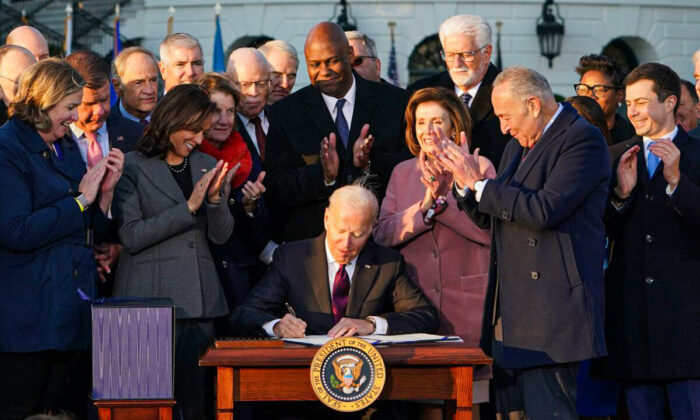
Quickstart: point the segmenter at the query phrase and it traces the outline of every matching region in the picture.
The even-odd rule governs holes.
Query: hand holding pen
[[[301,319],[297,318],[295,312],[289,303],[285,302],[288,313],[278,322],[273,326],[273,331],[277,337],[284,338],[297,338],[304,337],[307,324]]]

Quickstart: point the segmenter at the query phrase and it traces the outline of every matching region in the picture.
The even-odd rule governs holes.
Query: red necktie
[[[262,161],[265,161],[265,134],[261,123],[261,119],[258,117],[254,117],[249,120],[254,124],[257,143],[258,144],[259,154]]]
[[[335,276],[332,295],[332,310],[334,318],[334,322],[338,323],[340,319],[344,317],[349,298],[350,283],[348,274],[345,268],[345,264],[341,264]]]
[[[88,143],[87,156],[87,162],[88,168],[92,168],[104,158],[103,153],[100,145],[97,139],[96,133],[88,132],[84,132],[85,137]]]

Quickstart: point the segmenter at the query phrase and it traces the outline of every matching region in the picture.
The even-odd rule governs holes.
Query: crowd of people
[[[139,46],[126,48],[110,63],[89,50],[52,59],[42,33],[26,25],[13,30],[0,50],[0,364],[0,419],[23,419],[34,413],[72,412],[77,418],[88,418],[90,328],[89,297],[169,297],[175,305],[175,395],[178,419],[212,418],[213,372],[196,364],[216,336],[299,337],[309,333],[336,336],[425,332],[461,336],[469,346],[481,346],[494,361],[492,368],[476,370],[473,394],[482,419],[540,419],[627,415],[633,419],[700,419],[700,127],[700,49],[692,58],[697,84],[684,80],[662,63],[645,63],[625,74],[614,60],[599,54],[585,55],[572,73],[573,96],[558,103],[545,76],[520,65],[501,70],[492,64],[491,26],[480,15],[454,15],[438,28],[446,70],[400,89],[383,80],[375,43],[368,35],[324,21],[310,28],[303,50],[311,84],[293,92],[300,60],[295,48],[283,39],[231,52],[225,73],[205,73],[200,41],[185,32],[166,36],[157,55]],[[320,404],[293,408],[242,406],[241,416],[271,418],[296,411],[312,418],[329,415]],[[373,418],[442,418],[440,402],[420,403],[410,410],[379,409]],[[112,104],[111,87],[119,98]]]

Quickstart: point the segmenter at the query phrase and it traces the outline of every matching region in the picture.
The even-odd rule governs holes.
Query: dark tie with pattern
[[[258,117],[254,117],[249,120],[254,124],[257,144],[258,144],[259,152],[260,157],[263,162],[265,161],[265,134],[261,123],[261,119]]]
[[[332,294],[332,309],[334,320],[336,324],[344,317],[349,298],[350,282],[348,274],[345,268],[345,264],[341,264],[335,276]]]
[[[342,142],[347,150],[348,145],[349,127],[346,119],[342,111],[346,99],[342,98],[336,102],[336,112],[337,114],[335,123]]]
[[[150,121],[144,118],[145,119],[140,119],[139,122],[142,126],[144,129],[144,130],[150,125]]]
[[[473,96],[468,93],[463,93],[460,97],[464,104],[469,108],[469,102],[471,101],[472,97]]]

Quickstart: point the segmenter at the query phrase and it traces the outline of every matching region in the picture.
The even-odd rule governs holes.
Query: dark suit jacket
[[[89,305],[81,301],[77,291],[77,287],[90,297],[95,297],[96,267],[92,249],[86,241],[89,229],[93,230],[96,241],[106,232],[110,223],[95,203],[82,213],[74,198],[86,169],[78,148],[68,136],[56,141],[63,153],[63,160],[51,151],[36,130],[14,117],[0,129],[0,223],[0,352],[32,352],[46,350],[77,350],[90,348],[90,324]]]
[[[241,119],[237,115],[236,122],[236,129],[243,138],[247,145],[252,157],[254,166],[258,164],[262,167],[264,167],[263,163],[253,141],[252,140],[246,128]]]
[[[603,308],[603,267],[605,236],[603,217],[611,171],[606,143],[599,130],[587,122],[568,103],[561,113],[520,164],[523,149],[516,140],[511,140],[504,153],[503,164],[495,179],[487,182],[478,204],[473,193],[458,199],[460,206],[482,227],[492,226],[493,237],[491,263],[482,335],[482,347],[490,353],[494,316],[494,301],[497,293],[503,328],[503,367],[519,368],[577,361],[605,355]]]
[[[133,150],[140,140],[143,132],[143,128],[140,124],[126,118],[122,117],[120,113],[116,113],[110,112],[110,113],[106,121],[110,146],[119,149],[125,154]]]
[[[334,326],[325,247],[325,234],[316,238],[284,244],[275,253],[274,261],[266,275],[249,294],[242,306],[237,309],[232,318],[232,323],[246,335],[263,333],[262,325],[284,315],[286,301],[295,309],[297,316],[307,323],[306,334],[325,334]],[[397,251],[368,242],[359,255],[351,284],[346,316],[352,318],[363,318],[374,315],[386,318],[388,325],[387,334],[423,332],[429,333],[437,331],[439,325],[438,312],[406,274],[404,260]]]
[[[321,140],[337,130],[318,88],[310,85],[275,103],[269,114],[270,126],[266,142],[266,160],[267,176],[265,180],[272,212],[283,212],[287,216],[281,240],[288,241],[311,238],[323,233],[323,213],[331,193],[337,188],[350,183],[360,175],[360,170],[353,165],[352,148],[346,151],[338,135],[337,147],[340,163],[339,173],[334,186],[325,187],[322,167],[319,157]],[[375,181],[378,185],[378,195],[382,198],[395,164],[411,157],[405,144],[404,135],[405,126],[403,118],[408,96],[405,91],[390,85],[370,82],[355,74],[356,88],[356,98],[348,141],[351,146],[358,137],[363,124],[370,123],[370,132],[375,140],[370,154],[372,174],[376,175]]]
[[[510,137],[501,132],[499,119],[494,113],[491,98],[493,87],[493,82],[500,71],[496,66],[490,64],[477,93],[469,109],[473,124],[470,148],[471,152],[476,148],[480,148],[480,155],[487,157],[498,170],[503,153]],[[421,79],[408,86],[408,90],[412,93],[420,89],[428,87],[443,87],[453,92],[456,86],[450,77],[448,70],[443,72]]]
[[[640,147],[637,157],[637,183],[626,206],[620,211],[615,210],[609,200],[606,212],[606,225],[613,245],[610,265],[606,272],[606,335],[609,355],[602,360],[607,376],[620,379],[665,380],[677,380],[700,377],[700,256],[700,141],[689,136],[680,127],[674,143],[681,151],[680,163],[681,179],[671,198],[665,192],[667,184],[663,176],[663,161],[650,180],[646,168],[642,139],[638,136],[633,139]],[[611,190],[618,184],[615,176],[611,183]]]

